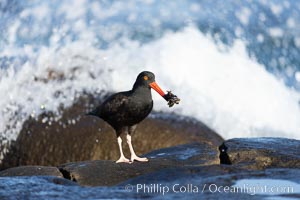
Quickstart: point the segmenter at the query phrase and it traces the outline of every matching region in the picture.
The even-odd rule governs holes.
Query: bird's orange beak
[[[156,82],[153,82],[149,84],[152,89],[153,89],[163,97],[165,96],[165,95],[164,91],[160,88]]]

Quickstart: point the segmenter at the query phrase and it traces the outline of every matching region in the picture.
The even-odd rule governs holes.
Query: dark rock
[[[254,169],[277,168],[300,168],[300,141],[298,140],[282,138],[262,138],[237,138],[228,140],[223,143],[220,147],[221,155],[220,154],[221,163],[225,164],[229,164],[238,165],[243,168],[248,169]]]
[[[43,176],[41,177],[51,183],[53,183],[57,185],[70,186],[78,186],[78,184],[76,182],[63,178],[52,176]],[[38,176],[33,176],[36,177]]]
[[[169,200],[176,199],[241,199],[249,200],[256,199],[298,199],[300,196],[300,169],[268,169],[259,171],[255,170],[243,170],[232,165],[213,165],[209,166],[184,166],[164,169],[136,177],[111,187],[80,187],[66,181],[63,185],[57,184],[59,178],[38,176],[28,177],[0,177],[0,199],[145,199],[165,199]],[[271,188],[279,188],[279,192],[272,192]],[[162,192],[168,187],[168,191]],[[226,186],[230,189],[225,191]]]
[[[268,169],[260,171],[254,170],[243,170],[232,165],[213,165],[209,166],[189,166],[169,168],[140,176],[118,184],[119,187],[129,188],[136,194],[138,199],[143,195],[148,194],[159,196],[163,196],[168,199],[182,198],[185,199],[234,199],[261,199],[269,197],[271,199],[287,197],[292,198],[300,197],[300,182],[299,178],[300,173],[300,169]],[[278,189],[279,192],[273,192]],[[270,190],[275,187],[274,191]]]
[[[0,177],[0,199],[14,199],[18,194],[18,198],[27,199],[30,195],[31,199],[139,199],[147,198],[152,199],[246,199],[265,199],[300,198],[300,169],[294,168],[269,168],[260,170],[256,167],[245,167],[254,165],[249,157],[249,162],[234,163],[231,159],[232,165],[219,164],[219,154],[216,146],[203,142],[175,146],[153,151],[145,155],[151,160],[146,163],[135,162],[131,164],[123,163],[117,164],[113,161],[106,160],[98,161],[88,161],[64,164],[58,167],[61,174],[65,179],[54,177],[34,176],[38,173],[32,173],[32,177]],[[297,147],[298,141],[279,138],[255,138],[250,139],[230,139],[220,146],[220,150],[224,149],[224,153],[230,159],[231,144],[238,141],[248,150],[251,156],[255,145],[258,153],[267,152],[270,157],[272,152],[276,155],[277,151],[271,151],[269,143],[282,148],[286,155],[293,157]],[[18,167],[0,172],[10,176],[24,174],[30,168]],[[111,186],[109,187],[80,187],[82,186]],[[291,145],[294,149],[288,149],[287,144]],[[245,150],[241,147],[243,154],[247,155]],[[9,174],[9,170],[16,172]],[[71,180],[78,183],[71,184]],[[283,145],[278,146],[281,140]],[[272,191],[275,187],[276,192]]]
[[[50,165],[54,166],[63,163],[87,160],[115,160],[119,158],[119,153],[114,130],[106,123],[101,119],[91,116],[84,116],[93,106],[98,105],[101,100],[95,98],[90,95],[83,95],[69,108],[62,108],[61,113],[62,117],[56,121],[54,119],[58,117],[52,113],[45,113],[39,116],[38,119],[29,119],[25,122],[21,131],[16,141],[10,147],[9,152],[5,155],[0,168],[1,169],[23,165],[42,165],[46,166]],[[203,142],[218,146],[224,141],[221,137],[202,123],[194,119],[180,116],[174,114],[154,113],[139,125],[133,137],[133,144],[137,154],[143,154],[156,149],[194,142]],[[124,148],[124,152],[128,157],[129,151],[126,142],[123,142]]]
[[[113,161],[87,161],[83,162],[69,163],[59,166],[60,170],[68,173],[69,179],[77,182],[81,185],[88,186],[109,186],[117,184],[131,178],[152,172],[167,168],[179,166],[192,165],[201,165],[218,164],[219,162],[217,148],[204,143],[192,143],[194,144],[181,145],[174,147],[167,148],[154,151],[145,155],[151,160],[145,163],[135,162],[131,164],[123,163],[116,163]]]
[[[233,166],[223,165],[210,165],[208,166],[177,166],[171,167],[143,175],[136,177],[119,184],[118,185],[122,186],[128,184],[134,185],[142,183],[142,184],[163,183],[174,183],[178,180],[178,183],[192,183],[194,180],[196,184],[201,183],[203,178],[207,178],[221,175],[225,175],[237,173],[241,173],[241,169]],[[244,173],[249,172],[248,170],[243,170]]]
[[[190,143],[192,144],[177,145],[179,146],[170,147],[152,151],[152,152],[143,155],[143,157],[152,158],[152,159],[165,161],[168,160],[177,164],[181,163],[184,165],[205,165],[220,164],[219,156],[219,152],[217,148],[214,146],[210,145],[206,143]]]
[[[39,200],[43,199],[52,200],[66,200],[75,199],[73,200],[85,199],[89,200],[96,199],[135,199],[136,195],[135,193],[131,193],[127,191],[123,188],[115,187],[83,187],[77,186],[74,182],[62,179],[62,181],[65,181],[65,184],[57,184],[57,180],[60,178],[54,177],[32,176],[34,177],[0,177],[0,199],[7,200],[24,200],[22,199]],[[150,195],[143,195],[141,197],[146,197]]]
[[[0,172],[0,177],[1,177],[10,176],[8,177],[17,176],[54,176],[63,178],[63,176],[59,169],[55,167],[37,166],[21,166],[19,167],[11,168],[1,171]]]

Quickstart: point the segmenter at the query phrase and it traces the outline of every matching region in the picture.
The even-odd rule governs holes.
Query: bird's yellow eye
[[[148,80],[149,79],[148,76],[144,76],[144,78],[143,76],[144,80]]]

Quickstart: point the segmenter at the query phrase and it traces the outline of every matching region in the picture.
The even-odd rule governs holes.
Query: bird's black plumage
[[[93,111],[88,114],[93,115],[101,118],[111,125],[115,129],[117,137],[118,144],[120,152],[120,158],[115,162],[125,162],[130,163],[136,160],[142,162],[147,162],[149,159],[139,157],[135,154],[131,140],[131,136],[135,129],[137,124],[147,117],[153,108],[153,104],[151,92],[151,88],[158,92],[168,103],[170,107],[179,102],[179,98],[171,93],[165,94],[159,86],[155,83],[155,77],[153,73],[148,71],[144,71],[139,74],[133,86],[132,90],[121,92],[114,94],[109,97],[99,106]],[[123,153],[122,146],[122,140],[120,135],[126,131],[127,144],[128,143],[131,155],[130,160],[125,157]]]
[[[133,87],[130,91],[121,92],[114,94],[109,97],[99,106],[93,111],[88,114],[100,117],[112,126],[116,130],[117,136],[119,132],[118,129],[128,126],[132,126],[139,123],[148,116],[151,111],[153,107],[153,102],[151,92],[151,88],[149,84],[155,81],[155,77],[153,73],[145,71],[139,74]]]

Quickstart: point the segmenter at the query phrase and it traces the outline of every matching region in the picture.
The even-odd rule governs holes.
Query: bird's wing
[[[102,116],[113,115],[114,115],[118,113],[122,110],[128,105],[129,99],[129,98],[126,92],[120,92],[122,93],[118,93],[114,95],[113,95],[105,101],[102,105],[100,109],[101,109],[100,111]]]

